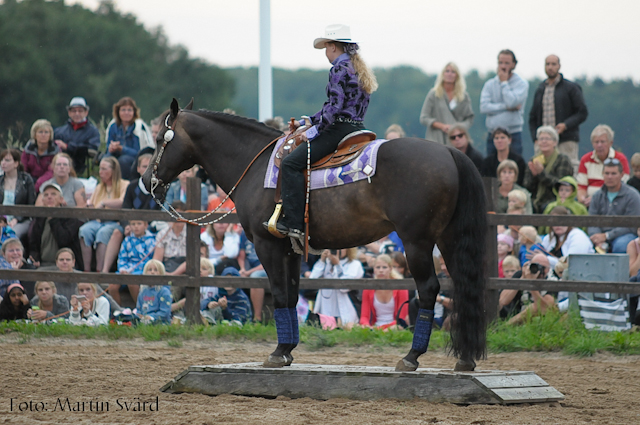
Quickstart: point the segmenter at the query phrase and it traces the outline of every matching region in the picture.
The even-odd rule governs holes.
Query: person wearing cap
[[[73,160],[73,164],[76,171],[80,174],[85,170],[89,149],[98,150],[100,145],[100,135],[98,130],[88,119],[89,106],[83,97],[73,97],[67,107],[69,117],[68,122],[54,130],[54,141],[62,151],[68,154]]]
[[[52,173],[50,165],[54,156],[61,151],[53,141],[53,129],[51,123],[45,119],[39,119],[33,123],[30,133],[31,139],[27,142],[21,155],[21,162],[25,171],[30,175],[35,183],[35,191],[38,192],[42,181],[38,181],[42,176],[47,175],[50,177],[45,177],[43,181],[51,177]]]
[[[137,106],[135,101],[130,97],[123,97],[118,102],[113,105],[113,118],[108,125],[107,130],[106,144],[107,151],[106,156],[115,156],[120,164],[123,179],[130,180],[133,168],[140,151],[150,147],[155,149],[155,142],[152,136],[149,128],[140,117],[140,110]]]
[[[292,130],[301,125],[302,121],[310,121],[316,127],[318,135],[310,140],[310,159],[312,164],[335,150],[339,142],[347,135],[355,131],[364,129],[363,120],[368,108],[370,96],[378,87],[375,76],[362,59],[358,52],[360,46],[351,38],[350,29],[347,25],[329,25],[325,31],[325,37],[315,39],[314,44],[315,49],[325,49],[326,56],[333,66],[329,73],[329,80],[326,90],[328,99],[317,113],[311,117],[293,122]],[[305,195],[304,174],[307,164],[307,147],[303,146],[284,158],[281,165],[282,181],[283,216],[276,225],[277,230],[284,235],[303,240],[303,222]],[[264,222],[265,227],[268,228],[268,223]]]
[[[242,290],[230,287],[219,288],[218,294],[214,296],[206,298],[201,301],[200,310],[204,312],[208,311],[212,314],[204,314],[205,317],[220,317],[214,310],[220,309],[221,311],[223,320],[227,320],[239,324],[244,324],[251,320],[252,316],[251,305],[249,298]],[[234,267],[227,267],[222,271],[221,276],[240,276],[239,272]]]
[[[565,176],[556,182],[552,189],[554,194],[556,195],[556,201],[549,203],[543,212],[546,215],[550,214],[553,209],[558,206],[565,207],[573,215],[588,215],[588,211],[586,207],[577,200],[577,194],[578,186],[574,177],[570,176]],[[543,235],[549,233],[550,228],[545,226],[539,228],[539,234]]]
[[[84,223],[76,218],[65,218],[35,217],[32,223],[29,235],[29,255],[35,262],[39,262],[41,267],[55,266],[57,253],[60,248],[69,248],[73,251],[77,258],[82,258],[79,236],[79,229]],[[42,198],[43,206],[48,207],[60,207],[63,201],[62,190],[60,186],[53,182],[48,182],[42,185]]]
[[[0,303],[0,321],[8,321],[24,319],[24,320],[28,319],[28,313],[30,309],[30,303],[28,298],[22,285],[18,283],[14,283],[7,288],[6,295]]]
[[[62,202],[62,206],[83,208],[87,207],[87,200],[85,187],[81,180],[75,177],[76,175],[73,165],[73,160],[68,154],[60,152],[54,156],[51,164],[54,176],[40,183],[40,193],[37,198],[35,205],[42,206],[42,191],[45,186],[50,183],[55,183],[61,188],[63,197]]]

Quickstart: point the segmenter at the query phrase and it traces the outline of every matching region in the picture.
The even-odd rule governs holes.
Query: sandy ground
[[[496,354],[479,363],[479,369],[532,370],[567,397],[563,402],[504,406],[490,405],[463,406],[431,403],[419,400],[401,401],[390,399],[367,402],[342,399],[323,401],[283,398],[267,399],[227,395],[215,397],[193,394],[164,394],[158,389],[190,365],[261,361],[274,347],[270,344],[215,342],[187,342],[176,349],[163,342],[49,339],[22,341],[15,335],[0,337],[3,368],[0,390],[0,424],[38,424],[61,423],[86,424],[190,424],[203,425],[225,423],[260,424],[518,424],[640,424],[638,397],[640,393],[640,357],[603,355],[582,359],[555,354],[528,353]],[[405,349],[335,348],[311,351],[302,346],[293,353],[299,363],[393,366],[404,354]],[[421,366],[451,368],[455,360],[439,352],[431,352],[421,358]],[[138,405],[137,401],[147,401],[144,412],[127,410]],[[68,411],[84,407],[84,412]],[[155,411],[156,396],[159,411]]]

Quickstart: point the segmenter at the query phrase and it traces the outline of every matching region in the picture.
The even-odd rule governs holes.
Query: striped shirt
[[[593,150],[585,155],[581,158],[577,177],[578,189],[587,190],[587,196],[591,196],[604,184],[603,173],[604,167],[603,163]],[[623,169],[623,176],[622,181],[626,182],[629,178],[630,171],[628,161],[626,157],[623,153],[616,151],[610,147],[609,153],[606,159],[615,158],[621,162]]]

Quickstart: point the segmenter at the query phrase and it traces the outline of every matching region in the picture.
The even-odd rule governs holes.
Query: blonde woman
[[[106,157],[101,160],[99,168],[100,183],[98,184],[87,205],[94,208],[102,208],[117,209],[121,208],[129,181],[121,179],[120,165],[115,157]],[[85,272],[91,272],[92,249],[96,248],[96,270],[103,271],[104,259],[107,245],[112,234],[117,227],[122,233],[124,231],[118,222],[110,221],[91,220],[83,225],[78,232],[81,239],[81,245],[84,269]]]
[[[367,327],[375,327],[384,329],[397,327],[398,324],[404,324],[408,323],[408,290],[364,290],[362,296],[362,305],[360,321],[360,325]],[[377,257],[374,266],[374,279],[402,279],[403,277],[397,271],[393,269],[393,260],[388,254],[382,254]]]
[[[36,321],[44,321],[54,316],[64,317],[65,318],[69,317],[69,313],[70,305],[68,300],[65,296],[57,294],[57,289],[55,283],[50,281],[38,281],[35,285],[35,290],[36,294],[31,300],[32,310],[28,313],[29,319]]]
[[[95,284],[89,283],[77,283],[77,289],[78,295],[72,295],[70,303],[71,307],[69,320],[71,324],[93,326],[108,325],[110,316],[110,305],[108,300],[104,296],[97,296],[102,293]]]
[[[39,190],[39,185],[37,182],[39,178],[46,174],[51,178],[52,174],[50,166],[55,155],[60,152],[59,148],[53,141],[53,136],[54,132],[51,123],[45,119],[39,119],[34,122],[30,132],[31,138],[27,143],[21,155],[21,161],[25,172],[29,174],[35,183],[35,189],[37,193]]]
[[[363,120],[368,108],[371,93],[377,90],[378,84],[373,73],[365,63],[358,52],[360,46],[351,38],[350,29],[347,25],[330,25],[325,30],[325,37],[316,39],[313,46],[317,49],[324,49],[327,58],[332,65],[326,90],[328,97],[321,110],[310,118],[302,121],[310,121],[317,129],[318,135],[311,140],[310,149],[311,164],[335,150],[342,138],[355,131],[364,129]],[[276,225],[278,232],[303,241],[304,189],[304,173],[307,163],[307,149],[297,149],[283,159],[281,166],[282,182],[283,216]],[[298,127],[301,123],[296,121],[292,127]],[[268,222],[263,225],[268,229]]]
[[[466,83],[458,68],[453,62],[449,62],[437,77],[434,87],[428,92],[420,116],[420,123],[427,127],[425,139],[443,144],[448,144],[448,133],[452,125],[460,124],[467,129],[473,124],[474,115],[470,98],[466,90]]]

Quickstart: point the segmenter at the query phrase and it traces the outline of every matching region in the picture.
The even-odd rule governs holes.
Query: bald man
[[[580,85],[565,79],[560,72],[560,58],[556,55],[549,55],[545,60],[545,72],[548,78],[542,82],[536,90],[529,118],[529,125],[532,141],[536,141],[536,131],[540,126],[549,125],[555,128],[559,135],[559,143],[558,148],[560,152],[566,154],[571,160],[576,175],[579,162],[579,125],[587,119],[588,111]]]

